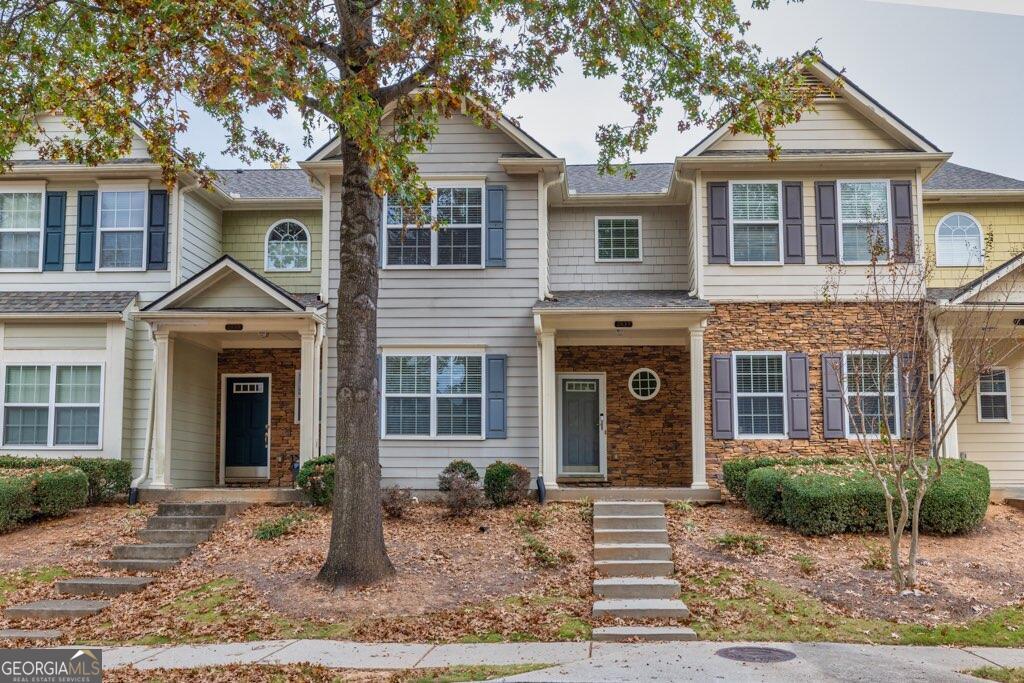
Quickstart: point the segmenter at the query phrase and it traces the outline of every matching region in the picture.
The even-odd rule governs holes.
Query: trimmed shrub
[[[307,497],[311,503],[320,506],[330,506],[333,498],[335,475],[335,455],[325,455],[310,460],[302,465],[296,479],[297,484]]]
[[[881,487],[877,481],[865,474],[846,477],[824,474],[812,474],[793,476],[783,470],[782,487],[782,514],[786,525],[803,535],[828,535],[844,532],[873,532],[886,530],[885,502]]]
[[[920,515],[922,531],[942,535],[958,534],[975,528],[981,524],[984,519],[990,496],[990,480],[987,468],[975,462],[963,461],[952,461],[943,463],[943,475],[931,485],[922,501]]]
[[[396,486],[392,486],[384,489],[382,493],[381,500],[383,511],[387,517],[396,519],[402,518],[407,510],[414,502],[414,498],[410,489]]]
[[[467,516],[482,506],[483,498],[478,483],[468,479],[460,473],[456,473],[450,478],[448,490],[442,494],[450,516]]]
[[[745,490],[745,502],[752,512],[766,521],[774,523],[785,523],[782,503],[782,488],[783,480],[788,476],[783,469],[763,466],[750,471],[741,490]]]
[[[88,505],[94,505],[112,500],[118,496],[127,494],[131,483],[131,465],[129,461],[98,458],[78,457],[67,459],[36,458],[0,455],[0,469],[29,469],[50,468],[63,465],[74,467],[82,471],[88,479]]]
[[[726,460],[722,465],[724,483],[730,494],[741,501],[746,500],[746,489],[748,478],[751,472],[757,469],[772,466],[782,462],[781,458],[760,457],[758,458],[739,458]]]
[[[484,492],[486,496],[495,506],[500,507],[514,504],[522,500],[527,494],[531,478],[530,472],[523,466],[513,463],[507,463],[499,460],[488,466],[485,472],[484,481]]]
[[[88,503],[89,489],[89,482],[84,472],[77,468],[65,466],[30,474],[26,477],[31,481],[32,503],[37,512],[46,517],[59,517],[67,514],[74,509],[83,507]]]
[[[480,482],[479,471],[467,460],[457,459],[450,462],[444,469],[438,477],[438,489],[441,491],[449,491],[451,480],[457,474],[461,474],[468,482]]]
[[[34,513],[31,492],[31,481],[25,476],[10,476],[0,472],[0,533],[6,533],[32,517]]]

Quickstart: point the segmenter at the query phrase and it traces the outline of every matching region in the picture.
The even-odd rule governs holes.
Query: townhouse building
[[[414,159],[434,193],[428,212],[446,226],[436,231],[416,226],[407,208],[383,199],[379,304],[381,464],[384,483],[433,490],[438,474],[451,459],[465,458],[481,469],[496,459],[521,463],[537,474],[551,497],[593,495],[593,488],[657,489],[658,495],[717,498],[724,459],[743,454],[852,454],[858,452],[840,397],[850,384],[878,375],[882,328],[865,330],[870,231],[882,224],[891,258],[920,265],[937,304],[978,294],[967,279],[992,280],[988,264],[970,261],[971,217],[1002,235],[988,261],[1010,260],[996,275],[1016,268],[1014,237],[1024,225],[1024,183],[951,164],[949,156],[850,81],[833,97],[823,87],[839,75],[824,61],[809,68],[807,86],[822,88],[815,110],[779,132],[782,154],[770,161],[764,141],[722,127],[685,153],[666,152],[667,163],[638,164],[633,177],[601,176],[593,165],[570,165],[506,117],[486,129],[459,115],[445,120],[427,152]],[[341,169],[337,141],[329,141],[296,169],[220,171],[208,190],[188,176],[166,189],[140,138],[129,157],[91,168],[40,161],[31,147],[19,148],[10,173],[0,178],[0,361],[3,452],[48,456],[89,455],[130,460],[144,492],[231,486],[290,488],[295,464],[331,450],[335,435]],[[1010,408],[1016,394],[1008,389],[1006,421],[962,424],[952,452],[988,463],[998,486],[1024,485]],[[970,263],[969,277],[926,266],[930,259]],[[900,389],[893,382],[887,413],[898,436]],[[823,289],[837,268],[844,272],[832,303],[823,302]],[[62,134],[58,117],[40,118],[48,135]],[[1015,364],[1005,379],[1014,390],[1024,381]],[[838,379],[825,371],[830,361],[843,369]]]

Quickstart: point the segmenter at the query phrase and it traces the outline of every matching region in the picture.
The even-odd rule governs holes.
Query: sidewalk
[[[321,640],[283,640],[227,644],[104,648],[103,663],[106,670],[133,664],[138,669],[183,668],[237,664],[282,664],[307,663],[345,669],[420,669],[460,665],[549,664],[553,667],[513,677],[509,681],[593,682],[602,681],[697,681],[715,678],[731,681],[875,681],[895,678],[901,681],[955,681],[978,680],[956,673],[986,666],[1024,667],[1024,649],[881,646],[828,643],[742,643],[696,642],[656,644],[559,643],[449,644],[445,645],[368,643]],[[715,654],[726,647],[753,645],[787,650],[797,656],[789,661],[766,664],[740,663]]]

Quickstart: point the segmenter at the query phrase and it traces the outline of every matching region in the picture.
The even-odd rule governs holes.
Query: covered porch
[[[712,309],[708,303],[678,291],[588,292],[553,292],[550,299],[536,303],[534,316],[538,342],[541,430],[541,476],[551,499],[575,497],[657,499],[717,498],[707,483],[704,447],[704,400],[703,337],[705,322]]]

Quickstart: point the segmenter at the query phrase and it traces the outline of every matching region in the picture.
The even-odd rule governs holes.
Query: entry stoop
[[[680,584],[673,578],[672,550],[668,540],[664,503],[659,502],[602,500],[594,503],[593,517],[594,535],[594,566],[599,578],[594,581],[594,594],[601,597],[593,606],[593,617],[615,617],[623,619],[657,619],[672,621],[689,619],[689,609],[679,598]],[[657,642],[695,640],[697,634],[690,628],[679,626],[644,626],[595,627],[592,638],[596,641],[648,641]]]

